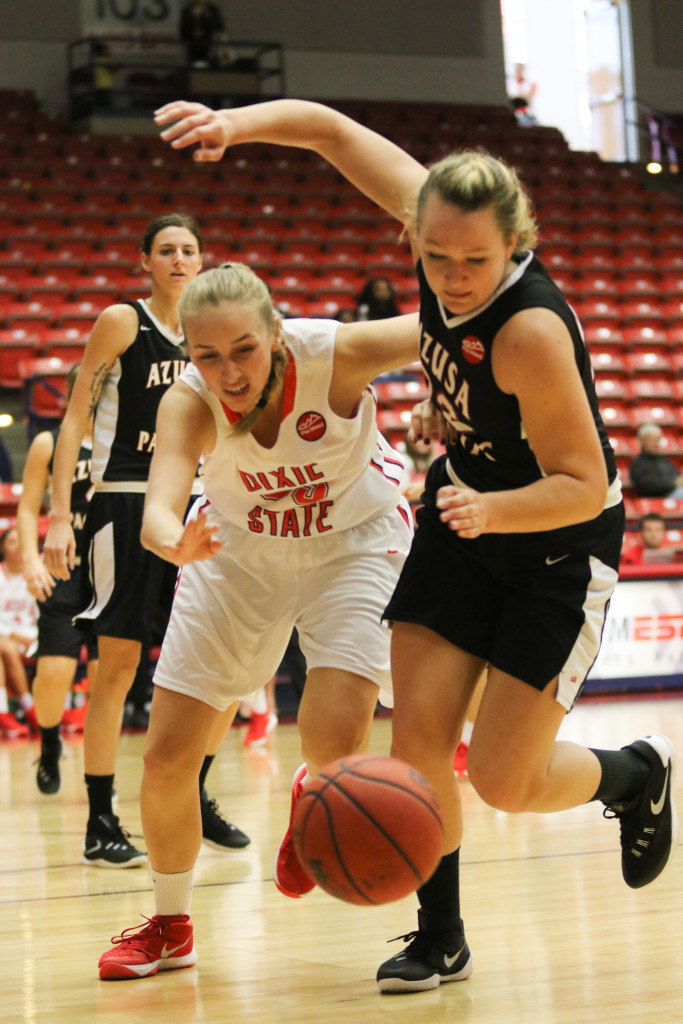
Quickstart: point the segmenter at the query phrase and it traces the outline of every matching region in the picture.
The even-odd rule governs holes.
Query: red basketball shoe
[[[40,731],[40,727],[37,719],[37,715],[35,710],[35,706],[32,706],[24,709],[24,714],[25,722],[32,734],[38,734]]]
[[[252,712],[244,738],[242,743],[247,747],[255,748],[265,745],[270,734],[273,729],[278,723],[278,717],[273,712],[268,711],[261,713]]]
[[[283,894],[292,898],[300,898],[312,890],[316,884],[305,872],[298,858],[293,844],[292,833],[292,821],[296,804],[304,788],[303,781],[308,768],[304,762],[295,772],[292,783],[292,794],[289,826],[285,836],[276,853],[273,870],[273,880],[278,890]]]
[[[74,733],[83,732],[87,707],[87,703],[83,705],[65,710],[62,717],[61,724],[62,731],[66,733]]]
[[[111,938],[115,946],[103,954],[99,961],[99,975],[100,979],[117,980],[150,976],[160,971],[192,966],[198,960],[193,945],[193,929],[189,915],[161,916],[156,914],[150,919],[142,915],[148,923],[143,926],[137,926],[126,929],[120,936]]]
[[[11,712],[0,713],[0,734],[5,738],[24,738],[29,736],[29,727],[18,721]]]
[[[454,756],[453,765],[455,776],[459,779],[464,779],[468,778],[467,759],[469,745],[462,741],[459,744]]]

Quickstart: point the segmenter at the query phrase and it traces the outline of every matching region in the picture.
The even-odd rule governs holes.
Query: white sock
[[[461,738],[461,742],[468,746],[470,745],[474,724],[472,721],[466,720],[463,729]]]
[[[252,712],[258,714],[265,714],[268,710],[267,699],[265,689],[261,689],[256,695],[251,705]]]
[[[25,693],[18,697],[19,702],[24,710],[28,710],[33,707],[34,701],[32,695],[29,693]]]
[[[7,693],[5,687],[0,687],[0,714],[4,714],[8,713],[9,709]]]
[[[156,914],[163,916],[189,915],[190,911],[193,876],[193,869],[183,873],[163,874],[152,869]]]

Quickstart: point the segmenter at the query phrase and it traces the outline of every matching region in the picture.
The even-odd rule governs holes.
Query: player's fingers
[[[207,109],[203,105],[195,102],[182,100],[176,100],[163,105],[154,111],[154,119],[159,124],[164,124],[196,113],[203,109]]]

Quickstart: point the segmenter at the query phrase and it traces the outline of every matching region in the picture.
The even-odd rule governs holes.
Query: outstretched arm
[[[250,142],[264,142],[313,150],[325,159],[362,192],[402,223],[413,213],[417,194],[427,174],[426,168],[390,141],[333,109],[310,101],[284,99],[238,108],[214,111],[202,104],[175,100],[155,112],[156,124],[169,126],[160,135],[175,148],[197,146],[192,156],[199,162],[220,160],[228,146]]]
[[[157,414],[156,431],[157,442],[151,465],[141,533],[141,545],[159,556],[179,566],[195,560],[210,558],[222,545],[213,536],[215,528],[207,524],[206,517],[201,515],[184,526],[184,518],[199,460],[203,451],[212,446],[215,433],[212,413],[202,399],[182,382],[176,382],[163,397]]]

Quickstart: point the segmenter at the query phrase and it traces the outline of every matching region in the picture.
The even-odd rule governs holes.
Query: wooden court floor
[[[683,857],[679,854],[659,881],[640,891],[629,890],[621,879],[617,823],[603,820],[597,803],[556,815],[511,817],[484,806],[467,782],[461,783],[467,824],[462,854],[463,914],[476,969],[471,979],[422,994],[379,995],[373,980],[378,963],[403,947],[386,941],[415,928],[415,897],[374,909],[344,905],[319,890],[296,902],[279,895],[272,882],[272,856],[288,822],[291,776],[300,759],[296,726],[280,724],[262,751],[245,751],[240,729],[232,729],[210,773],[210,788],[225,814],[253,837],[246,851],[227,854],[202,849],[196,871],[192,914],[199,960],[195,967],[130,982],[100,982],[96,962],[112,936],[154,911],[147,867],[124,871],[86,867],[79,860],[87,809],[82,781],[82,739],[66,741],[62,791],[55,797],[40,796],[34,783],[36,742],[0,742],[0,826],[3,846],[0,867],[0,1020],[9,1024],[195,1024],[347,1024],[672,1024],[683,1019]],[[567,717],[561,735],[595,746],[619,746],[651,730],[667,732],[683,757],[683,698],[585,701]],[[141,838],[138,798],[143,736],[135,734],[122,737],[117,783],[121,821]],[[388,753],[390,721],[377,719],[371,748]]]

